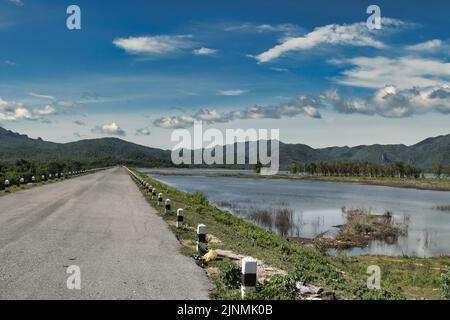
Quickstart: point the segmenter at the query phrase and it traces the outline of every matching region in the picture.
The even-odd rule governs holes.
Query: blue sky
[[[315,147],[380,143],[414,143],[426,137],[449,133],[450,103],[450,32],[448,14],[450,7],[448,1],[336,1],[97,1],[48,1],[0,0],[0,123],[3,127],[52,141],[65,142],[87,138],[115,136],[145,145],[171,148],[170,136],[173,129],[191,126],[193,120],[203,120],[211,128],[279,128],[282,142],[305,143]],[[381,7],[382,30],[369,30],[365,23],[369,15],[365,11],[371,3]],[[66,8],[74,3],[81,8],[81,30],[68,30]]]

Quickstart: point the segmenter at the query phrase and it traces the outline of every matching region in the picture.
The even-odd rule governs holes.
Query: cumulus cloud
[[[344,97],[335,89],[327,91],[323,94],[315,96],[300,96],[287,103],[265,107],[257,105],[241,110],[226,112],[219,112],[215,110],[202,109],[192,114],[158,118],[154,122],[155,126],[169,129],[190,127],[197,121],[202,121],[208,124],[228,122],[236,120],[278,119],[303,115],[318,119],[322,118],[321,110],[331,110],[344,114],[361,114],[369,116],[378,116],[388,118],[402,118],[414,115],[435,112],[446,114],[450,114],[450,84],[443,83],[438,85],[429,86],[421,88],[417,87],[402,89],[393,85],[389,85],[375,91],[369,95],[350,97]]]
[[[48,105],[43,108],[39,109],[34,109],[33,112],[34,114],[41,115],[47,115],[54,114],[56,113],[56,109],[49,105]]]
[[[44,116],[48,116],[56,113],[56,110],[52,107],[48,105],[42,108],[36,108],[31,110],[21,102],[11,101],[6,101],[0,98],[0,120],[5,121],[31,120],[41,119]]]
[[[213,55],[218,52],[218,51],[219,50],[210,48],[203,47],[198,49],[193,50],[193,53],[196,55]]]
[[[387,46],[374,38],[374,33],[368,29],[365,22],[359,22],[361,23],[345,24],[341,25],[337,24],[331,24],[315,28],[312,32],[300,37],[286,37],[281,43],[262,53],[254,57],[259,63],[264,63],[278,58],[292,51],[298,51],[309,50],[323,44],[336,45],[367,46],[377,48],[383,48]],[[383,28],[387,31],[391,27],[399,27],[407,24],[399,20],[387,18],[382,19]]]
[[[372,95],[354,98],[344,98],[335,90],[331,90],[325,93],[324,98],[324,103],[330,106],[340,113],[357,113],[369,115],[377,115],[389,118],[401,118],[411,116],[415,114],[422,114],[430,112],[439,112],[445,114],[450,114],[450,86],[447,84],[443,84],[421,88],[400,89],[392,84],[375,91]]]
[[[107,124],[99,126],[94,127],[91,131],[92,133],[96,133],[109,135],[124,136],[126,135],[126,133],[117,123],[113,122],[111,124]]]
[[[235,89],[233,90],[223,90],[219,91],[219,94],[225,96],[239,96],[245,94],[247,91],[239,89]]]
[[[341,76],[335,80],[340,84],[359,87],[378,89],[383,87],[387,84],[391,84],[401,89],[405,89],[415,87],[426,87],[438,85],[447,81],[450,79],[450,63],[441,61],[434,59],[429,59],[410,56],[397,58],[375,57],[359,57],[343,60],[331,60],[332,63],[351,66],[350,68],[342,72]]]
[[[114,45],[126,51],[127,53],[136,55],[157,56],[161,56],[178,53],[184,50],[193,48],[195,44],[192,40],[192,35],[158,35],[156,36],[143,36],[139,37],[117,38],[112,41]]]
[[[137,129],[135,135],[138,136],[147,136],[151,135],[151,133],[148,127],[144,127],[146,128],[141,128]]]
[[[154,121],[155,126],[168,129],[183,128],[189,127],[193,125],[195,121],[202,121],[209,124],[216,123],[223,123],[238,120],[261,119],[279,119],[283,117],[290,117],[302,114],[314,118],[321,118],[321,115],[317,108],[322,106],[322,102],[318,98],[312,97],[301,96],[287,103],[279,105],[262,107],[264,106],[255,105],[242,110],[236,110],[228,112],[219,112],[215,110],[205,109],[201,109],[193,114],[186,114],[178,116],[172,116],[159,118]]]

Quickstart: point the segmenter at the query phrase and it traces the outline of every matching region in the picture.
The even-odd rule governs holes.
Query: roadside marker
[[[46,179],[45,175],[42,175],[41,178],[41,182],[44,183],[45,183],[45,177]]]
[[[158,196],[158,206],[162,206],[163,198],[163,193],[159,193]]]
[[[31,179],[31,183],[34,184],[35,184],[36,180],[35,176],[32,176]]]
[[[5,192],[10,192],[10,182],[9,180],[5,180],[4,184]]]
[[[247,295],[255,291],[257,279],[257,260],[251,257],[246,257],[242,259],[242,274],[241,295],[243,299]]]
[[[22,190],[23,186],[24,182],[25,182],[24,178],[20,178],[19,181],[19,186]]]
[[[171,209],[171,201],[170,199],[166,199],[165,204],[165,212],[166,214],[170,213]]]
[[[153,188],[152,191],[152,198],[153,200],[155,196],[156,198],[156,188]]]
[[[177,221],[176,226],[177,228],[183,225],[184,223],[184,210],[181,208],[180,207],[177,211]]]
[[[207,232],[206,225],[202,224],[199,224],[197,228],[198,241],[197,242],[197,252],[202,253],[206,251],[206,236]]]

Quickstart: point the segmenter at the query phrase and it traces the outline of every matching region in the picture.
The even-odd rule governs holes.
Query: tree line
[[[353,176],[378,178],[376,177],[419,178],[424,176],[422,170],[409,164],[405,164],[401,162],[397,162],[388,164],[380,164],[365,162],[318,162],[316,163],[292,164],[290,169],[291,173],[303,173],[309,175],[332,176]]]
[[[78,161],[56,162],[42,163],[26,161],[28,160],[18,160],[14,163],[0,163],[0,189],[3,189],[5,180],[9,180],[11,185],[14,185],[19,183],[20,178],[24,178],[26,182],[30,182],[32,176],[35,176],[38,181],[43,174],[48,179],[49,174],[56,175],[56,173],[60,174],[62,173],[66,174],[72,171],[80,171],[86,169],[86,165]]]

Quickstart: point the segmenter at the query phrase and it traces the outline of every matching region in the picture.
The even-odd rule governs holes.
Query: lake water
[[[249,178],[215,177],[193,176],[168,176],[153,174],[148,175],[183,191],[192,192],[200,191],[207,195],[211,203],[220,204],[224,201],[233,203],[233,208],[245,209],[254,208],[292,208],[294,212],[294,220],[299,222],[299,236],[311,238],[323,232],[333,236],[338,230],[332,226],[338,225],[344,222],[342,207],[351,208],[364,208],[369,209],[374,213],[383,213],[387,210],[392,211],[395,221],[409,225],[407,235],[400,237],[396,243],[390,244],[380,241],[372,241],[367,248],[355,248],[345,251],[349,255],[374,254],[393,255],[407,255],[425,257],[450,254],[450,212],[432,209],[437,206],[450,205],[450,192],[408,189],[334,182],[276,179],[269,180]]]

